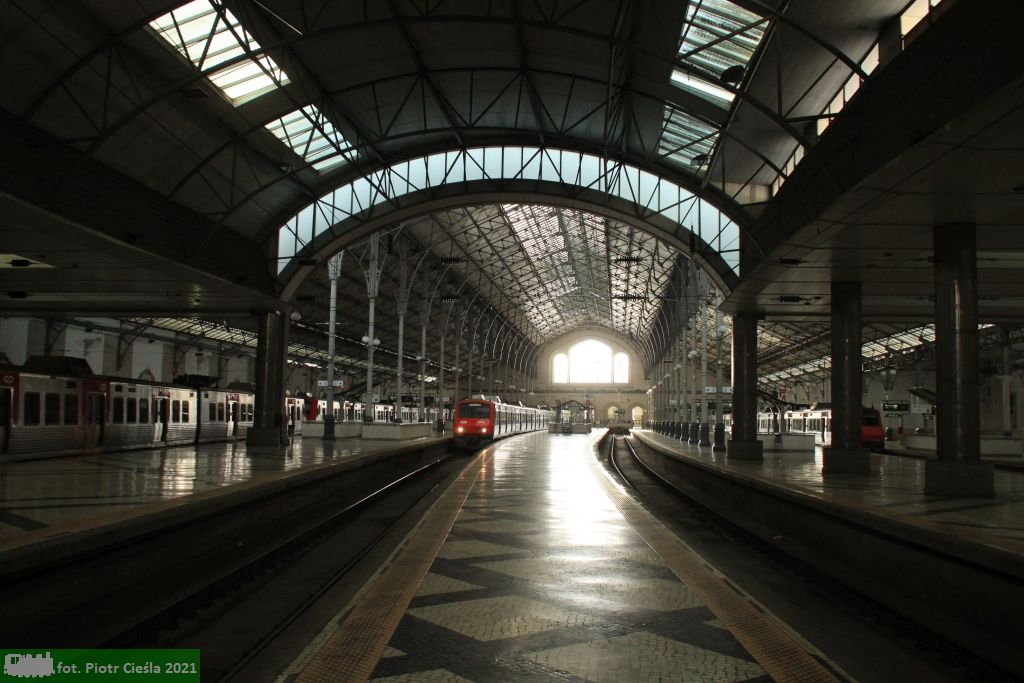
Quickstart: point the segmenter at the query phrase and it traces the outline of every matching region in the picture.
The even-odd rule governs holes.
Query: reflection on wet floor
[[[925,459],[872,453],[872,475],[821,475],[823,452],[819,446],[811,453],[782,453],[766,452],[761,463],[728,460],[724,453],[712,453],[710,448],[699,448],[650,431],[642,431],[642,437],[686,456],[756,478],[811,492],[850,507],[871,509],[878,513],[941,524],[951,533],[983,534],[1016,544],[1018,553],[1024,551],[1015,541],[1024,541],[1024,472],[1001,470],[995,472],[995,499],[966,498],[946,499],[923,495]]]
[[[352,439],[337,440],[333,445],[318,438],[303,439],[299,436],[287,447],[280,449],[249,449],[244,442],[227,442],[45,459],[0,464],[0,539],[15,536],[21,533],[163,500],[188,495],[328,462],[335,462],[395,446],[395,442]]]

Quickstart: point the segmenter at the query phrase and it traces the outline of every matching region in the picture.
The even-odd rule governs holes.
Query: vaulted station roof
[[[599,325],[639,340],[651,365],[666,349],[670,282],[691,261],[707,271],[715,286],[729,291],[740,280],[738,235],[756,225],[798,166],[830,178],[814,143],[879,64],[879,40],[901,13],[919,21],[935,1],[877,0],[853,3],[768,0],[613,1],[341,0],[138,0],[134,3],[17,1],[0,3],[0,49],[9,68],[2,73],[4,192],[19,201],[17,223],[5,222],[13,252],[53,266],[58,276],[78,268],[68,287],[39,267],[20,272],[9,288],[22,294],[8,309],[125,312],[124,297],[153,313],[230,318],[272,304],[283,293],[313,329],[325,316],[325,259],[341,248],[358,249],[370,230],[401,231],[435,276],[437,291],[487,303],[517,333],[536,345],[576,325]],[[493,172],[481,151],[515,148],[558,159],[553,176],[542,160],[534,173],[525,154],[508,168]],[[786,323],[767,355],[821,335]],[[65,255],[37,227],[52,221],[60,217],[70,248]],[[346,301],[346,326],[365,329],[365,301]],[[431,162],[461,158],[459,176],[442,162],[442,182],[434,182]],[[351,293],[365,290],[351,258],[344,277]],[[306,208],[327,222],[303,232]],[[395,270],[388,267],[383,297],[394,297]],[[591,158],[601,165],[593,181],[582,178]],[[394,317],[382,312],[385,334],[393,333]]]

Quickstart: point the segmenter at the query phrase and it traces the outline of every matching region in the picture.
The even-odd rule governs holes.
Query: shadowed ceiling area
[[[1006,175],[1007,161],[993,163],[999,142],[1019,137],[1017,97],[992,99],[998,88],[1019,81],[1020,61],[998,57],[1021,7],[1002,0],[974,13],[961,2],[886,0],[853,3],[759,0],[541,0],[536,2],[456,0],[220,0],[51,3],[43,0],[0,1],[0,51],[11,68],[2,73],[2,223],[12,262],[30,260],[34,267],[7,270],[5,312],[56,315],[101,313],[126,317],[220,321],[235,330],[252,329],[252,311],[293,305],[302,316],[292,335],[307,348],[323,351],[328,250],[306,248],[298,218],[308,206],[322,212],[324,241],[344,242],[342,325],[356,341],[367,327],[365,279],[358,264],[370,228],[385,236],[387,259],[380,300],[394,300],[401,287],[398,253],[407,249],[419,279],[415,295],[431,294],[430,327],[455,342],[459,330],[445,317],[456,298],[532,348],[569,330],[596,325],[632,341],[651,370],[689,319],[726,295],[728,308],[765,313],[761,368],[770,375],[827,356],[828,282],[836,275],[865,281],[866,339],[882,339],[927,323],[927,241],[922,237],[945,205],[950,217],[994,228],[978,241],[985,253],[1018,242],[1019,201],[969,188],[950,206],[945,178],[975,189]],[[437,169],[410,170],[416,159],[477,159],[475,150],[513,148],[561,151],[600,162],[599,181],[559,164],[554,181],[525,159],[495,171],[480,157],[481,186],[471,186],[470,166],[425,183]],[[983,312],[1006,317],[1024,292],[1007,278],[1008,261],[996,253],[982,270]],[[940,103],[912,121],[914,104],[938,75],[975,84],[971,99]],[[1000,65],[989,74],[949,68],[953,35],[985,45],[978,62]],[[868,160],[857,151],[856,141],[877,129],[906,131]],[[398,333],[390,303],[380,307],[379,331],[387,346]],[[324,200],[363,181],[372,202]],[[723,218],[693,223],[686,202],[714,207]],[[283,262],[295,256],[296,286],[280,276]],[[282,228],[294,223],[295,242],[282,254]],[[886,277],[902,283],[898,299],[885,288]],[[739,238],[750,247],[741,264]]]

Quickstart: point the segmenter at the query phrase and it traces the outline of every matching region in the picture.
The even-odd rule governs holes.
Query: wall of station
[[[573,399],[581,401],[592,400],[595,411],[595,419],[600,423],[608,420],[609,409],[622,409],[631,415],[636,408],[646,412],[648,408],[647,385],[642,364],[639,357],[627,339],[610,331],[600,330],[582,330],[564,335],[548,343],[541,351],[538,358],[538,374],[535,384],[536,402],[551,405]],[[567,353],[572,346],[587,339],[595,339],[609,345],[613,353],[624,352],[629,356],[629,381],[624,384],[577,384],[555,383],[553,379],[553,357],[560,353]]]

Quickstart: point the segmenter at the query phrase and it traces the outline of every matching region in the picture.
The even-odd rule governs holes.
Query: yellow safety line
[[[671,532],[610,479],[594,458],[588,458],[592,469],[608,495],[624,517],[681,581],[695,591],[714,614],[775,681],[820,683],[840,680],[808,652],[807,647],[782,623],[754,603],[752,599],[740,593],[702,557]]]
[[[380,574],[298,678],[296,683],[311,683],[347,681],[366,681],[372,673],[393,633],[397,627],[422,579],[427,572],[453,525],[479,475],[491,457],[492,450],[488,449],[484,454],[470,462],[457,479],[434,504],[386,569]]]

